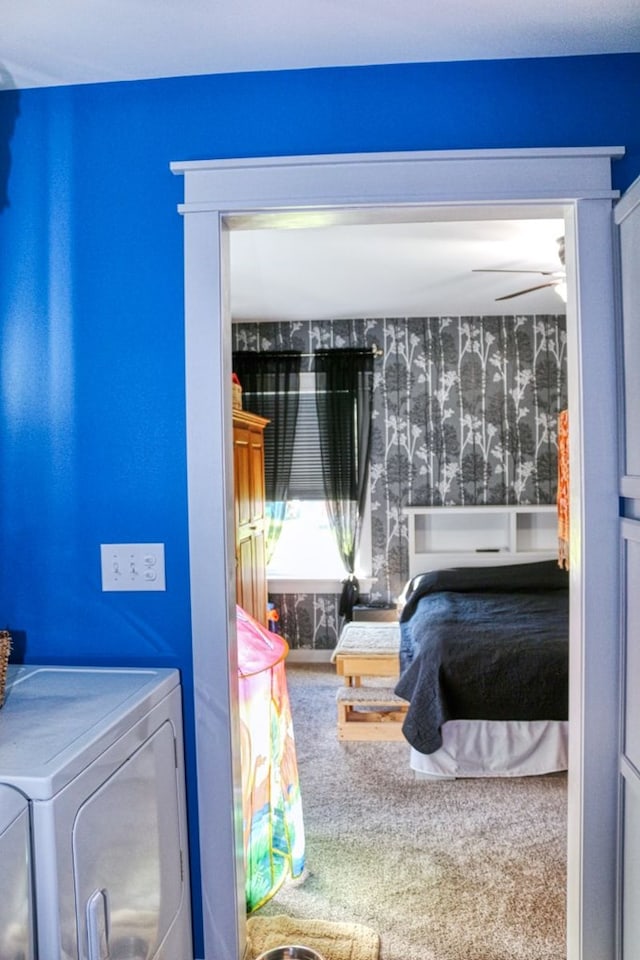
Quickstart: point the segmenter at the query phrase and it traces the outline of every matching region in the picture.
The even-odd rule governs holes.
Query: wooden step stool
[[[337,725],[338,739],[342,741],[403,741],[402,726],[407,708],[407,702],[394,693],[393,688],[371,686],[345,687],[339,689],[337,693],[338,721]]]
[[[360,686],[362,676],[377,677],[384,676],[399,677],[399,660],[400,630],[398,622],[392,623],[349,622],[343,629],[331,659],[335,663],[337,674],[344,677],[348,686]]]
[[[332,656],[338,674],[345,677],[345,687],[339,690],[337,696],[338,718],[338,739],[343,740],[403,740],[401,729],[408,704],[393,692],[393,687],[376,685],[375,681],[366,686],[366,678],[397,678],[399,674],[399,657],[400,631],[398,622],[350,622],[343,628],[338,644]]]

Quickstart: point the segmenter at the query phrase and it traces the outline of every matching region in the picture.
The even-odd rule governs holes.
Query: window
[[[292,580],[329,580],[338,582],[345,578],[345,571],[329,521],[324,493],[315,393],[315,375],[310,372],[300,373],[298,416],[289,487],[289,497],[279,539],[268,567],[268,577]],[[368,575],[370,570],[370,509],[367,501],[356,568],[357,575]]]
[[[366,477],[358,473],[358,463],[365,463],[369,453],[362,446],[362,436],[358,432],[358,412],[365,403],[366,417],[370,417],[370,397],[367,403],[360,392],[364,380],[354,384],[353,372],[361,369],[344,350],[333,363],[330,350],[316,353],[316,368],[322,372],[299,372],[301,354],[294,351],[261,353],[240,351],[234,353],[234,369],[242,384],[246,407],[271,421],[265,432],[265,479],[268,521],[266,535],[269,577],[288,580],[287,590],[295,590],[290,581],[311,580],[332,581],[321,589],[333,590],[346,576],[346,564],[359,578],[370,571],[370,512],[366,503],[358,552],[354,559],[351,546],[358,512],[362,511]],[[323,458],[328,458],[333,499],[327,501],[325,491],[328,480],[323,473]],[[338,547],[338,530],[346,546]],[[372,363],[372,352],[367,352],[366,363]],[[363,351],[355,350],[356,357],[362,357]],[[354,418],[345,423],[344,416]],[[357,491],[358,505],[353,501]]]
[[[329,523],[325,500],[294,500],[288,502],[280,536],[267,571],[269,579],[282,578],[289,580],[329,580],[338,582],[345,578],[345,570],[339,555],[334,535]],[[371,563],[371,522],[368,496],[356,563],[356,574],[360,580],[370,575]]]
[[[285,577],[289,579],[341,579],[344,575],[342,563],[338,552],[334,535],[329,523],[325,502],[321,500],[289,500],[287,506],[281,533],[268,569],[268,577]]]
[[[325,496],[320,449],[320,439],[315,394],[315,375],[311,372],[301,372],[299,378],[299,396],[296,427],[288,489],[290,500],[317,501],[324,501]]]

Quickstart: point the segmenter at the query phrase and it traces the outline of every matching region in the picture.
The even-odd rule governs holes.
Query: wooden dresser
[[[267,625],[267,591],[265,545],[264,429],[270,421],[251,413],[236,408],[233,414],[234,474],[236,537],[236,598],[238,604],[260,623]]]

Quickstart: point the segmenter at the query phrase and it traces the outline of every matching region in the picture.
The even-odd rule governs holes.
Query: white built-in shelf
[[[406,507],[405,512],[408,517],[409,535],[409,573],[411,577],[423,572],[451,566],[473,566],[528,562],[554,558],[557,554],[557,511],[555,505],[479,506]]]

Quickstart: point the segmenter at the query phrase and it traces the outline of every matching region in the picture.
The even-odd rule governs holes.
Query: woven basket
[[[232,383],[232,409],[242,409],[242,389],[240,385],[236,383]]]
[[[8,631],[0,631],[0,708],[2,707],[4,700],[5,686],[9,656],[11,651],[11,637]]]

